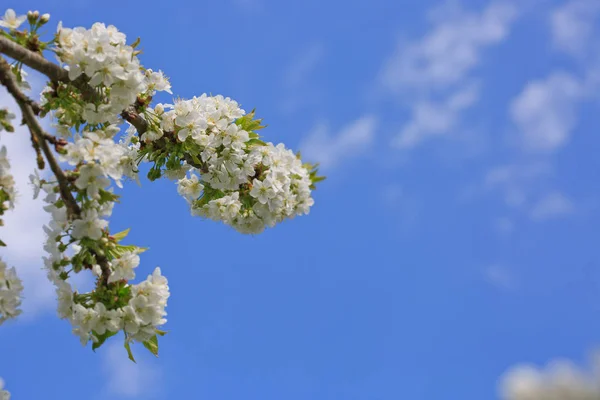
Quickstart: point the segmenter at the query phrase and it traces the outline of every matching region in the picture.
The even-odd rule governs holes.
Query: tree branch
[[[0,53],[3,53],[16,60],[45,75],[49,78],[54,81],[70,82],[81,91],[84,96],[88,98],[94,98],[97,94],[93,87],[82,79],[78,79],[72,82],[70,80],[67,71],[62,67],[47,60],[42,56],[23,47],[15,43],[4,37],[0,36]],[[140,136],[147,131],[147,123],[138,113],[135,106],[130,106],[121,113],[121,117],[133,125]],[[36,115],[40,112],[39,106],[31,104]]]
[[[0,53],[3,53],[12,58],[23,63],[31,68],[40,72],[47,76],[54,81],[67,81],[69,80],[67,71],[58,65],[47,60],[41,55],[25,48],[2,36],[0,36]]]
[[[70,213],[74,216],[79,216],[81,211],[70,190],[68,181],[46,141],[46,137],[50,135],[45,132],[38,121],[30,103],[26,101],[27,97],[19,90],[9,65],[4,58],[0,57],[0,81],[7,89],[17,102],[21,110],[23,119],[36,139],[49,164],[52,171],[58,180],[61,196]]]
[[[135,127],[137,131],[139,136],[140,136],[147,131],[147,123],[143,117],[136,111],[134,106],[130,106],[121,113],[121,117]]]

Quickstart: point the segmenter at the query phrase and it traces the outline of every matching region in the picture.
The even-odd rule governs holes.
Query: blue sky
[[[32,8],[53,14],[50,25],[88,26],[97,21],[114,24],[132,39],[141,36],[144,66],[163,70],[171,79],[174,93],[185,98],[206,92],[234,97],[248,110],[255,107],[268,124],[264,137],[302,151],[307,160],[321,162],[327,179],[314,194],[316,204],[309,215],[285,223],[258,236],[243,236],[224,226],[192,217],[170,181],[127,186],[110,222],[115,231],[131,227],[130,242],[151,248],[142,257],[142,275],[159,265],[170,281],[168,334],[161,342],[159,360],[136,348],[139,364],[130,364],[118,338],[95,352],[81,346],[67,323],[56,318],[52,289],[40,270],[43,213],[22,182],[22,199],[3,230],[18,240],[5,257],[21,272],[27,288],[23,318],[0,328],[0,373],[15,399],[57,398],[66,399],[346,399],[359,400],[425,399],[495,399],[497,380],[510,365],[522,362],[543,363],[560,356],[580,361],[598,344],[600,300],[597,244],[600,186],[598,179],[599,73],[600,5],[594,0],[539,1],[533,0],[410,1],[406,0],[317,1],[225,0],[218,2],[175,1],[161,2],[26,0],[4,4],[22,13]],[[27,154],[27,142],[3,137],[16,154]],[[25,178],[33,166],[17,163],[13,154],[16,178]]]

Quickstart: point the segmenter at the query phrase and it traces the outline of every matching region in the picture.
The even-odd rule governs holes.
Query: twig
[[[4,58],[0,57],[0,81],[7,89],[17,102],[22,112],[22,116],[24,121],[29,128],[31,132],[36,138],[49,164],[52,171],[58,180],[61,196],[71,214],[75,216],[79,216],[81,211],[70,191],[68,181],[48,145],[44,137],[51,136],[45,132],[39,123],[31,106],[28,102],[24,101],[25,95],[19,90],[8,63]]]

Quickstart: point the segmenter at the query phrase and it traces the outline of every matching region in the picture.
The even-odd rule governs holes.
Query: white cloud
[[[320,95],[320,87],[311,84],[310,78],[312,73],[314,72],[325,55],[325,47],[320,43],[316,43],[298,52],[292,61],[283,71],[282,82],[285,90],[281,105],[284,112],[289,113],[293,113],[306,106],[314,103],[318,103]]]
[[[506,205],[513,208],[520,208],[526,205],[529,200],[536,192],[540,190],[540,184],[542,180],[550,175],[552,171],[549,165],[544,163],[534,163],[530,164],[512,164],[496,167],[488,171],[484,179],[484,188],[488,191],[499,191]]]
[[[577,105],[587,95],[584,86],[573,76],[564,72],[554,72],[547,79],[528,83],[523,90],[513,101],[510,106],[510,114],[520,133],[519,141],[523,148],[527,150],[542,152],[551,152],[561,147],[567,143],[577,121]]]
[[[492,265],[485,268],[484,272],[484,276],[487,282],[496,287],[503,290],[510,290],[515,289],[517,283],[516,279],[514,275],[509,269],[504,266],[500,265]]]
[[[284,81],[287,86],[292,87],[297,87],[303,84],[308,77],[315,69],[324,56],[324,48],[322,44],[318,43],[309,47],[297,55],[296,59],[288,66],[284,73]]]
[[[431,30],[420,39],[414,42],[401,41],[398,46],[394,55],[385,63],[380,78],[380,83],[384,90],[404,96],[408,93],[412,110],[410,118],[393,140],[392,144],[397,148],[406,149],[415,147],[427,137],[446,135],[452,131],[461,130],[461,114],[472,107],[479,99],[479,86],[473,83],[472,71],[481,63],[484,50],[505,40],[509,33],[511,26],[518,16],[517,8],[509,2],[494,2],[479,12],[462,10],[453,3],[448,3],[432,12],[430,18],[433,23]]]
[[[500,217],[495,220],[493,226],[496,231],[497,232],[503,235],[507,235],[513,232],[515,228],[515,224],[513,220],[511,218],[505,217]]]
[[[532,207],[530,215],[532,219],[538,221],[561,217],[574,213],[575,207],[572,201],[562,193],[558,192],[553,192],[548,194],[547,194],[536,203]]]
[[[130,397],[147,396],[155,397],[160,382],[161,376],[160,370],[150,364],[147,356],[143,354],[136,354],[147,350],[139,347],[135,355],[137,363],[130,361],[121,341],[115,339],[98,350],[103,352],[103,366],[107,379],[107,391],[111,394],[123,397]]]
[[[394,140],[393,145],[399,148],[405,149],[414,147],[428,137],[448,134],[451,130],[456,128],[459,122],[461,112],[468,108],[476,102],[479,96],[479,90],[477,85],[473,84],[462,88],[444,101],[440,103],[436,103],[428,100],[418,102],[413,109],[412,116],[412,120],[403,127],[400,133]]]
[[[566,216],[575,213],[575,206],[568,197],[556,190],[548,190],[549,180],[552,175],[552,169],[548,163],[515,163],[494,168],[487,172],[483,185],[485,191],[499,194],[507,206],[519,214],[527,216],[534,221],[539,221]],[[496,220],[493,227],[500,233],[510,233],[514,228],[514,223],[512,219],[505,217]]]
[[[53,287],[46,277],[41,258],[45,253],[42,247],[46,237],[41,227],[49,220],[48,214],[44,211],[41,199],[33,200],[33,190],[29,183],[29,176],[36,167],[36,155],[31,145],[30,134],[26,127],[19,125],[21,116],[20,111],[11,96],[1,86],[0,91],[0,105],[7,107],[18,117],[14,121],[15,133],[4,132],[0,133],[0,145],[6,145],[8,152],[8,156],[11,163],[11,171],[15,179],[18,195],[14,210],[7,212],[4,219],[6,225],[0,228],[0,235],[7,245],[2,251],[2,256],[8,264],[15,267],[24,284],[23,319],[30,318],[40,311],[54,309],[55,307]],[[34,74],[29,74],[29,80],[33,87],[40,87],[41,82],[35,80]]]
[[[552,12],[550,18],[553,41],[556,47],[572,55],[584,55],[592,41],[594,35],[597,31],[597,20],[600,13],[600,2],[596,0],[573,0],[566,3]]]
[[[415,195],[410,193],[404,188],[397,184],[391,184],[382,188],[380,195],[383,204],[389,212],[389,216],[397,221],[396,226],[400,229],[400,233],[410,235],[414,234],[420,214],[420,205],[421,203]]]
[[[323,168],[331,168],[343,162],[344,160],[362,155],[366,152],[374,140],[377,123],[377,119],[373,116],[364,116],[346,126],[337,133],[332,135],[327,125],[321,124],[316,126],[313,130],[306,138],[300,146],[304,159],[311,162],[319,162]]]
[[[381,78],[382,83],[387,89],[399,92],[409,87],[429,89],[443,87],[461,82],[481,61],[481,53],[484,49],[500,42],[507,37],[511,25],[517,16],[517,8],[507,2],[498,2],[490,5],[480,13],[451,10],[453,12],[436,12],[433,30],[415,43],[400,43],[394,55],[385,64]]]

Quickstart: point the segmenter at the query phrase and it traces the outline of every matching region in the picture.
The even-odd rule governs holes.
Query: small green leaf
[[[135,363],[137,363],[134,358],[132,353],[129,340],[128,341],[127,337],[124,343],[124,346],[127,351],[128,357],[129,359]]]
[[[5,241],[4,243],[1,239],[0,242],[0,247],[6,247]]]
[[[135,49],[140,43],[141,42],[141,38],[139,36],[135,41],[131,46],[131,47]]]
[[[167,331],[163,331],[158,329],[155,329],[156,334],[162,337],[163,335],[164,337],[167,333]]]
[[[144,347],[149,350],[152,354],[158,357],[158,340],[156,335],[151,338],[143,343]]]
[[[100,335],[95,332],[93,332],[94,336],[96,336],[97,340],[97,342],[92,343],[92,350],[94,351],[102,345],[108,338],[113,336],[117,334],[117,332],[113,332],[107,331],[102,335]]]
[[[148,248],[136,247],[138,246],[132,245],[118,245],[112,250],[112,254],[113,253],[120,257],[121,256],[125,253],[128,252],[134,252],[138,254],[140,254],[148,250]]]
[[[128,234],[130,232],[130,228],[128,228],[128,229],[112,235],[113,238],[118,242],[119,242],[125,238]]]
[[[249,145],[253,145],[266,146],[267,144],[263,141],[262,140],[255,138],[253,138],[245,142]]]

